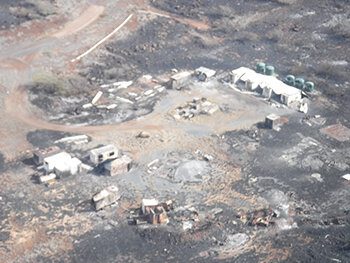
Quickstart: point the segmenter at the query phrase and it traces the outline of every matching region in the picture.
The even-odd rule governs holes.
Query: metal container
[[[296,78],[295,81],[295,87],[302,90],[304,88],[305,80],[302,78]]]
[[[284,81],[286,84],[291,86],[295,86],[295,76],[293,75],[287,75],[285,79],[284,80]]]
[[[305,91],[309,92],[313,92],[315,88],[315,84],[312,82],[309,81],[305,83],[305,88],[304,86],[305,90]]]
[[[275,68],[274,67],[269,65],[270,66],[266,66],[266,69],[265,74],[271,76],[273,76],[275,73]]]
[[[266,68],[266,64],[261,62],[262,63],[258,63],[256,66],[256,72],[263,74],[265,74]]]

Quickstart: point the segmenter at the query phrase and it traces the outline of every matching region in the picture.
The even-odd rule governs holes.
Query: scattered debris
[[[147,138],[150,138],[150,133],[143,131],[142,131],[135,137],[145,139]]]
[[[231,248],[235,248],[243,246],[246,242],[248,242],[250,238],[249,237],[247,234],[243,233],[236,233],[238,234],[229,235],[227,236],[226,241],[227,246],[229,246]]]
[[[238,216],[241,220],[242,222],[251,226],[262,226],[266,227],[270,225],[275,223],[272,219],[278,216],[277,215],[272,209],[260,209],[262,210],[258,210],[251,213],[247,213],[243,212]]]
[[[322,178],[321,174],[317,173],[313,173],[312,175],[311,173],[311,177],[315,179],[319,182],[323,182],[323,178]]]
[[[122,157],[111,161],[104,164],[104,167],[107,172],[108,175],[113,176],[119,175],[125,173],[127,173],[131,168],[132,159],[128,156],[124,155]]]
[[[96,211],[98,211],[117,202],[121,197],[121,195],[117,186],[110,186],[98,193],[93,196],[92,200]]]
[[[183,224],[183,230],[186,231],[192,229],[194,225],[194,222],[192,221],[184,221]]]
[[[113,145],[107,145],[89,151],[90,161],[95,165],[97,165],[106,161],[118,158],[119,152],[119,150]]]
[[[213,114],[217,111],[219,110],[219,106],[209,101],[205,98],[197,99],[199,98],[195,98],[185,106],[177,108],[174,117],[176,119],[184,118],[185,119],[190,119],[198,115],[204,114],[208,115],[212,115]]]

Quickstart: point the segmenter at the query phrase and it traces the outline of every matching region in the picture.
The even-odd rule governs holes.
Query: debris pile
[[[179,107],[176,109],[176,113],[174,114],[174,118],[177,119],[182,119],[180,118],[186,119],[190,119],[196,116],[201,115],[211,115],[215,113],[215,112],[219,110],[219,106],[209,101],[205,98],[194,98],[191,102],[187,103],[187,105]]]
[[[155,199],[143,199],[141,205],[141,209],[137,209],[138,213],[135,214],[135,211],[131,211],[131,215],[129,217],[129,223],[137,225],[142,224],[167,224],[169,223],[169,219],[167,213],[168,212],[172,209],[173,209],[173,202],[170,200],[166,202],[162,203]]]
[[[270,225],[276,224],[275,223],[273,219],[277,217],[277,214],[271,209],[262,209],[248,213],[242,211],[237,217],[244,223],[250,226],[260,226],[267,227]]]
[[[94,205],[96,211],[98,211],[117,202],[120,199],[121,195],[117,186],[109,186],[93,196],[92,201]]]

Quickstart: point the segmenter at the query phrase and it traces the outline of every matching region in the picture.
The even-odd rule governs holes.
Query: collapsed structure
[[[142,199],[141,206],[141,208],[139,212],[140,213],[135,216],[130,217],[132,225],[133,224],[143,224],[147,223],[152,224],[167,224],[169,223],[169,219],[167,213],[171,208],[172,210],[172,201],[169,201],[162,203],[155,199]]]
[[[92,197],[92,201],[96,211],[98,211],[117,202],[120,199],[121,195],[119,191],[118,187],[113,185],[114,186],[110,186],[97,193]]]

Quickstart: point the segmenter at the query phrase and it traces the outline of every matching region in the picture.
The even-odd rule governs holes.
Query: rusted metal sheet
[[[344,142],[350,139],[350,129],[345,126],[341,124],[335,124],[321,129],[321,133],[325,134],[332,138],[342,142]]]

